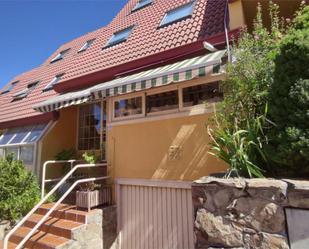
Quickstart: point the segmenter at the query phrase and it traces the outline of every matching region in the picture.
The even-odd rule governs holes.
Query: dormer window
[[[195,3],[194,1],[193,1],[189,3],[172,10],[168,11],[165,15],[163,19],[160,24],[160,27],[163,27],[169,25],[173,23],[187,18],[192,16],[193,11]]]
[[[91,40],[86,41],[84,45],[82,46],[78,52],[80,53],[81,52],[85,51],[91,46],[95,39],[91,39]]]
[[[71,48],[64,50],[59,53],[52,59],[50,63],[52,63],[60,60],[64,58],[64,56],[70,49]]]
[[[13,95],[13,101],[20,100],[28,96],[33,89],[38,85],[39,81],[37,81],[32,83],[31,83],[27,85],[27,87],[22,90],[18,92]]]
[[[4,87],[4,88],[1,93],[1,94],[5,94],[13,90],[14,86],[20,81],[17,81],[13,82]]]
[[[64,73],[60,74],[59,74],[54,77],[51,81],[43,90],[44,92],[47,91],[51,90],[55,84],[57,84],[61,79],[64,74]]]
[[[151,4],[152,2],[152,0],[140,0],[135,6],[132,10],[133,13],[135,11],[141,9]]]
[[[113,46],[122,42],[125,42],[127,40],[133,29],[133,26],[127,28],[117,32],[113,34],[113,35],[107,43],[105,47],[105,48],[108,47]]]

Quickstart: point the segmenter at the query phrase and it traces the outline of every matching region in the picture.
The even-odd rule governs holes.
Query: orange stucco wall
[[[55,155],[61,151],[65,149],[69,149],[73,148],[74,149],[76,145],[77,129],[77,107],[70,107],[60,111],[60,116],[58,120],[48,133],[44,137],[42,141],[40,147],[41,145],[40,167],[42,167],[43,163],[48,160],[55,160]],[[52,165],[48,171],[48,177],[53,177],[58,176],[59,170],[61,173],[61,167],[57,167],[56,164],[53,168]]]
[[[210,115],[202,115],[181,117],[170,119],[115,126],[109,129],[108,136],[108,157],[110,165],[110,172],[114,178],[134,178],[155,179],[178,180],[193,180],[211,173],[223,171],[226,169],[225,165],[207,152],[209,151],[209,138],[205,124]],[[179,159],[172,158],[170,153],[173,148],[179,149]]]
[[[241,0],[235,0],[237,1],[232,1],[229,5],[229,13],[230,21],[229,25],[231,30],[241,27],[245,25],[245,18],[244,14],[243,5]]]

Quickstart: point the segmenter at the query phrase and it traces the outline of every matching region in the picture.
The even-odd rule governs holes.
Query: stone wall
[[[195,232],[196,240],[195,249],[218,248],[259,248],[264,249],[273,248],[284,249],[289,248],[287,232],[286,219],[284,210],[289,207],[298,208],[309,208],[309,181],[303,181],[283,180],[261,179],[222,179],[210,177],[204,177],[194,182],[192,188],[193,201],[195,216]]]

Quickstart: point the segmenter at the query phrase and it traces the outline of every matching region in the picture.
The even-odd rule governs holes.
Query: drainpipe
[[[231,62],[231,54],[229,41],[228,32],[227,26],[228,10],[228,6],[229,0],[226,0],[226,3],[224,17],[224,26],[225,32],[226,44],[228,57],[228,61]]]

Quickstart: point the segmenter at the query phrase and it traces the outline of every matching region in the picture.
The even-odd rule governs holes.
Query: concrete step
[[[70,239],[72,238],[72,232],[77,229],[83,226],[85,224],[77,222],[53,217],[49,217],[44,223],[38,230],[40,231],[47,232],[54,235]],[[30,216],[24,224],[25,227],[33,228],[43,217],[43,215],[37,214],[32,214],[34,215]]]
[[[86,224],[87,222],[87,216],[89,212],[82,210],[78,209],[75,205],[60,204],[52,213],[50,216],[56,218],[63,219]],[[37,211],[36,213],[41,215],[45,215],[53,206],[55,204],[51,203],[46,203],[48,204],[43,204]]]
[[[41,231],[37,231],[26,243],[25,246],[26,248],[37,249],[59,249],[69,243],[72,240]],[[25,227],[21,227],[11,236],[10,241],[16,244],[17,244],[22,241],[22,240],[31,230],[31,228]]]

